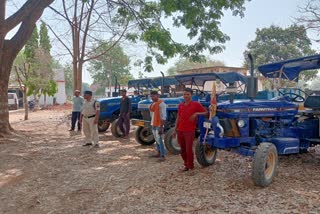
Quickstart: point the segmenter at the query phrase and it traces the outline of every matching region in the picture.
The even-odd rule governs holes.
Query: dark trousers
[[[130,116],[126,113],[120,113],[119,119],[118,120],[117,125],[120,129],[122,133],[124,133],[125,136],[128,136],[129,135],[130,127]]]
[[[78,127],[78,130],[81,130],[80,118],[81,112],[72,112],[71,125],[71,129],[75,130],[73,129],[75,129],[75,125],[78,119],[78,125],[77,123]]]
[[[179,131],[177,132],[178,142],[181,148],[181,155],[184,162],[185,167],[189,169],[193,169],[194,167],[194,160],[193,147],[193,143],[195,135],[195,133],[194,131],[188,132]]]

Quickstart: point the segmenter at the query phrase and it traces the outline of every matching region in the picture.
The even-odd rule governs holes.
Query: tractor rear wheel
[[[252,178],[254,182],[257,186],[265,187],[271,184],[272,181],[274,176],[275,176],[278,163],[278,156],[276,147],[271,143],[261,143],[258,147],[255,153],[252,165]]]
[[[118,125],[117,126],[118,119],[117,119],[112,122],[111,131],[112,135],[117,138],[123,137],[124,133],[122,133]]]
[[[144,145],[152,145],[155,141],[153,134],[150,128],[141,127],[137,127],[139,128],[135,131],[135,139],[139,144]]]
[[[170,129],[165,133],[164,142],[167,149],[170,153],[175,155],[180,154],[181,150],[180,145],[178,143],[177,137],[174,138],[173,135],[175,128],[172,128]]]
[[[106,120],[99,120],[98,125],[98,131],[101,132],[105,132],[110,126],[110,122]]]
[[[198,163],[203,166],[209,166],[215,163],[216,158],[217,154],[217,149],[210,146],[206,144],[200,142],[199,138],[196,143],[195,149],[195,153]]]

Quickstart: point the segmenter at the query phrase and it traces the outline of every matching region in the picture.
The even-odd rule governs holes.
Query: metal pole
[[[165,94],[164,93],[164,74],[161,70],[160,72],[162,76],[162,80],[161,89],[161,95]]]

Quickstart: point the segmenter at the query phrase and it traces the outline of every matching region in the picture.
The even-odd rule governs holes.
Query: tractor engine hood
[[[217,115],[224,116],[232,118],[238,118],[240,115],[243,116],[247,115],[248,117],[255,116],[263,116],[267,117],[280,116],[292,116],[297,114],[298,110],[298,105],[294,104],[294,103],[283,100],[284,101],[270,100],[264,100],[246,101],[240,100],[242,101],[235,101],[233,104],[228,101],[224,102],[218,104]]]
[[[169,110],[176,110],[178,109],[178,105],[183,102],[183,97],[178,97],[174,98],[161,98],[166,105],[168,111]],[[138,105],[138,110],[149,110],[149,108],[150,104],[151,106],[152,100],[147,99],[149,100],[144,100],[139,102]]]

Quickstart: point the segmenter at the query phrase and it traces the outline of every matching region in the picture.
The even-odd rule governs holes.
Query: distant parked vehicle
[[[12,110],[17,110],[19,105],[18,100],[17,94],[15,93],[8,93],[8,108]]]

